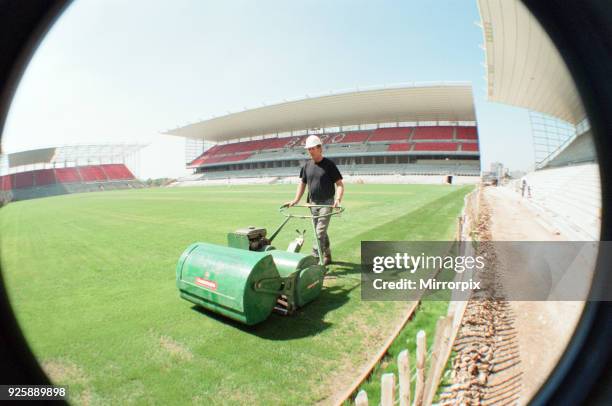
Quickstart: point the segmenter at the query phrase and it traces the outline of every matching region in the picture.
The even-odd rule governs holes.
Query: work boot
[[[332,260],[331,253],[328,253],[324,255],[323,261],[323,265],[325,265],[326,266],[331,264],[332,262]]]

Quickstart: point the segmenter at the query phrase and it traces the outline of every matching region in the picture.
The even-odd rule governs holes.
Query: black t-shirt
[[[308,184],[308,201],[318,203],[333,199],[335,194],[335,183],[343,178],[334,162],[324,157],[320,162],[316,163],[312,160],[307,161],[305,165],[301,168],[300,177],[303,183]]]

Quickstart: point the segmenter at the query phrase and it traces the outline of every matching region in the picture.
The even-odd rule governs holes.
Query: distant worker
[[[323,157],[322,143],[319,137],[314,134],[307,138],[305,146],[311,158],[301,169],[300,174],[301,181],[298,185],[294,200],[285,203],[290,207],[298,203],[303,195],[307,185],[308,187],[307,204],[324,205],[336,207],[340,207],[344,192],[344,187],[341,174],[334,162],[327,158]],[[315,219],[315,227],[318,241],[323,253],[323,264],[328,266],[332,261],[330,243],[327,231],[331,216],[326,216]],[[331,213],[333,207],[314,207],[310,209],[313,216],[319,216]],[[318,258],[319,254],[316,245],[313,249],[313,255]]]
[[[522,179],[521,190],[521,197],[525,197],[525,192],[527,187],[527,183],[525,179]]]

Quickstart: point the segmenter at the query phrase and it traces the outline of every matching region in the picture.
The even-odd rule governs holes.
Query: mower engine
[[[271,241],[266,238],[267,230],[264,228],[249,226],[227,234],[228,246],[253,251],[268,251],[276,249],[275,247],[271,246]],[[288,246],[287,251],[297,253],[300,251],[304,243],[304,237],[306,230],[301,231],[297,230],[296,231],[298,235]]]
[[[227,237],[228,241],[228,246],[236,248],[249,250],[252,251],[265,251],[270,245],[270,241],[265,238],[268,231],[264,228],[260,228],[252,226],[236,230],[235,232],[229,233]]]

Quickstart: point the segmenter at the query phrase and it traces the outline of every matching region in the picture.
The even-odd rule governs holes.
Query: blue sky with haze
[[[533,164],[533,150],[527,110],[486,102],[481,29],[474,23],[480,20],[475,1],[234,1],[160,1],[76,0],[52,28],[36,53],[22,80],[10,112],[3,138],[5,152],[12,152],[44,146],[84,143],[146,142],[151,145],[142,152],[140,173],[142,177],[175,176],[184,171],[184,140],[162,135],[161,131],[234,111],[303,96],[367,86],[430,81],[467,81],[472,82],[479,128],[483,169],[495,160],[503,162],[512,169],[526,169]]]

